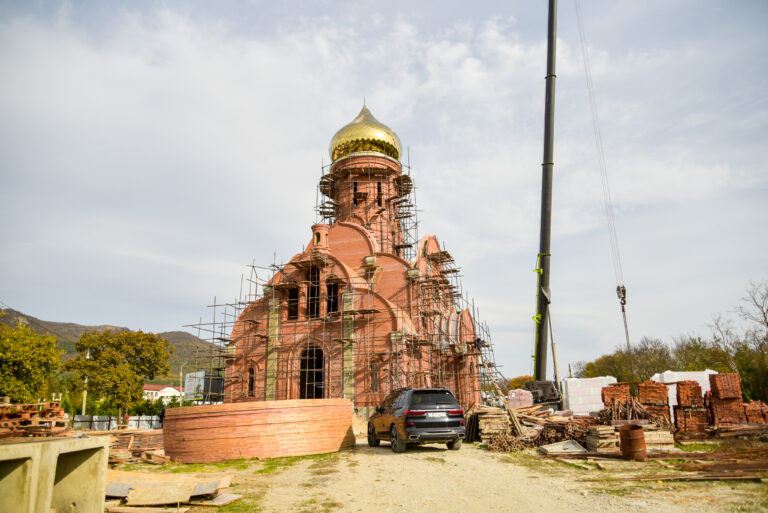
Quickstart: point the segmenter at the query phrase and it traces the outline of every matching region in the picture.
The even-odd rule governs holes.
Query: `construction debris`
[[[224,493],[220,491],[227,488],[231,485],[233,475],[229,474],[222,474],[191,476],[186,476],[109,470],[107,474],[106,497],[119,498],[125,502],[118,507],[133,506],[157,506],[182,504],[219,506],[228,504],[243,497],[239,495]],[[149,510],[140,509],[145,512]]]
[[[577,453],[585,453],[588,451],[580,444],[573,440],[566,440],[566,441],[545,445],[539,446],[538,451],[543,454],[558,455],[569,455]]]
[[[163,454],[163,429],[153,430],[89,431],[85,432],[88,436],[101,435],[111,435],[109,462],[113,464],[131,463],[142,461],[150,463],[164,463],[171,460]],[[149,456],[143,457],[143,453],[153,453]]]
[[[60,436],[68,434],[70,430],[68,426],[68,417],[57,401],[39,403],[21,404],[0,403],[0,438],[35,436]]]

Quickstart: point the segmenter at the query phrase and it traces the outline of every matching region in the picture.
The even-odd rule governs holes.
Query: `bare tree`
[[[733,348],[739,343],[739,338],[733,329],[732,322],[721,314],[717,314],[710,325],[712,332],[712,342],[722,350],[727,359],[727,362],[732,371],[738,374],[739,372],[733,357]]]
[[[765,334],[768,330],[768,280],[758,283],[750,282],[746,290],[746,296],[741,298],[741,304],[737,305],[735,309],[737,314],[744,320],[757,325],[757,329]]]

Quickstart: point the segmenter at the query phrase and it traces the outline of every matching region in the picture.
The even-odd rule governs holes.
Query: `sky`
[[[43,320],[116,325],[156,332],[177,330],[211,316],[207,304],[236,299],[247,265],[287,261],[310,241],[317,184],[333,133],[357,115],[364,100],[379,120],[396,130],[407,150],[417,191],[420,235],[436,234],[461,266],[464,286],[492,331],[497,361],[506,377],[531,373],[532,363],[540,200],[547,14],[546,2],[301,2],[104,2],[0,2],[0,302]],[[633,343],[648,335],[668,341],[681,334],[708,334],[713,315],[733,310],[750,281],[768,280],[768,174],[763,156],[768,135],[767,4],[762,1],[678,1],[618,2],[593,0],[581,3],[628,302],[629,331]],[[552,240],[552,318],[560,368],[608,353],[624,341],[574,2],[561,1],[558,16]]]

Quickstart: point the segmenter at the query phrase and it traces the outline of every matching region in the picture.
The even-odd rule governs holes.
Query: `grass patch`
[[[446,461],[444,458],[440,457],[429,456],[425,458],[425,460],[440,463],[446,463]]]
[[[278,472],[292,466],[301,461],[308,460],[316,460],[309,468],[321,468],[331,461],[335,464],[338,457],[338,453],[327,453],[323,454],[301,456],[279,457],[262,460],[263,467],[255,471],[255,474],[270,474]]]
[[[675,443],[676,447],[686,452],[701,452],[708,453],[717,451],[719,448],[719,444],[713,443],[687,442],[689,443],[676,444]]]
[[[242,499],[221,507],[215,508],[218,513],[259,513],[265,510],[260,503],[266,493],[263,491],[258,493],[244,496]]]
[[[510,463],[519,465],[534,471],[543,472],[548,471],[551,467],[551,460],[544,460],[534,453],[524,451],[520,451],[518,452],[508,453],[501,457],[501,461],[505,463]]]

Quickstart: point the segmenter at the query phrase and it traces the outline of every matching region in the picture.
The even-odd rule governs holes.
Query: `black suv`
[[[378,447],[381,440],[389,440],[393,451],[397,453],[405,452],[407,443],[446,443],[449,449],[458,450],[462,444],[462,440],[465,436],[465,425],[462,408],[449,390],[441,388],[426,388],[422,389],[402,388],[394,391],[385,399],[381,406],[376,406],[376,413],[370,417],[368,424],[367,440],[370,447]]]

